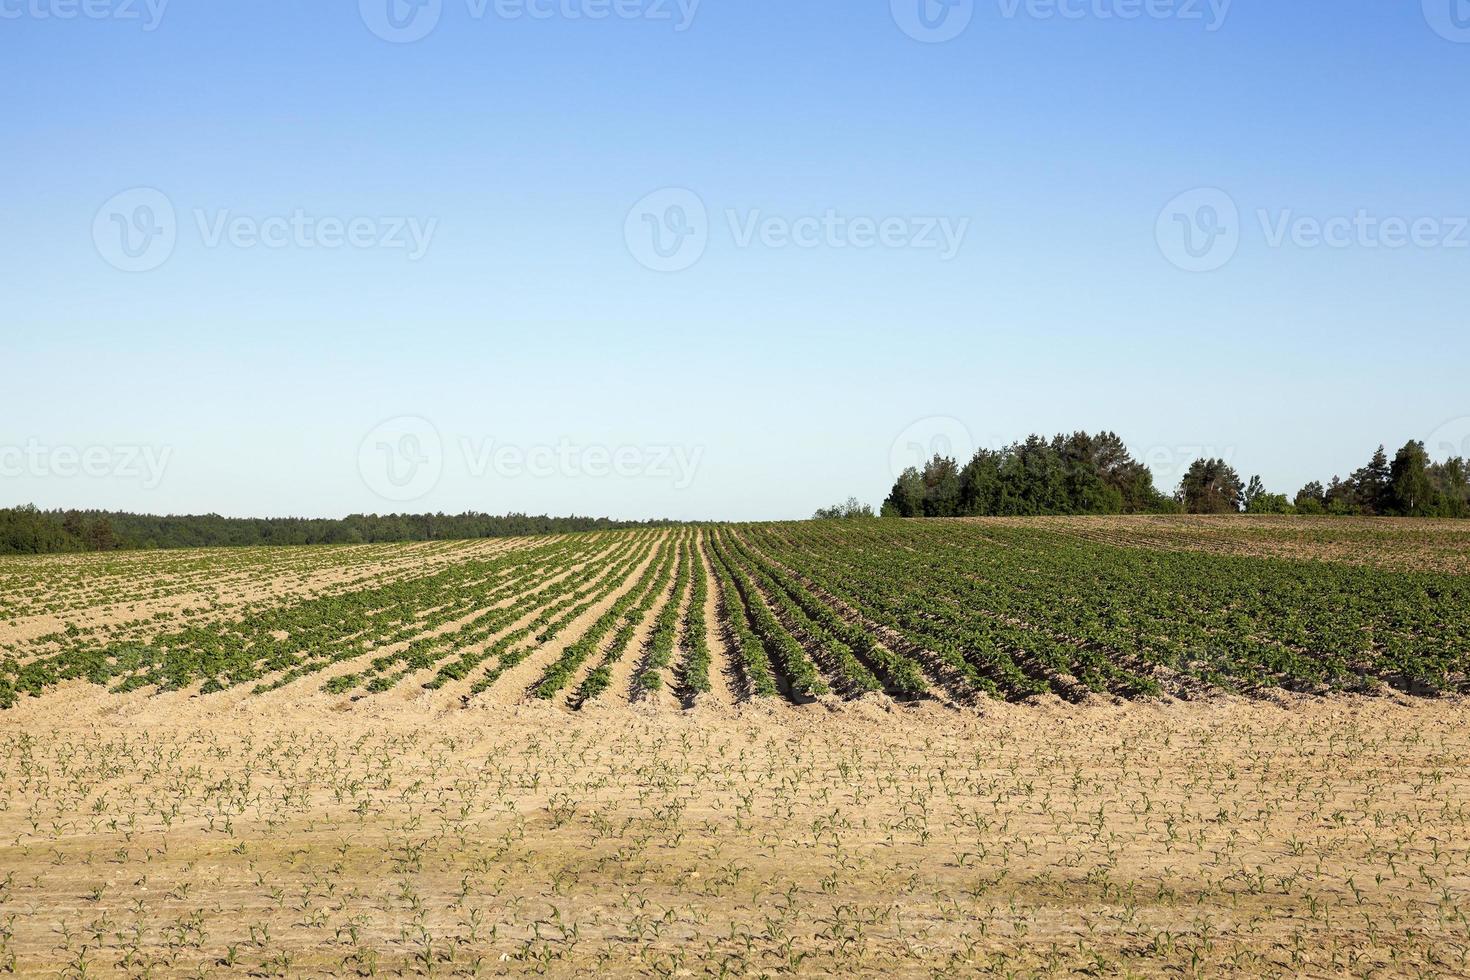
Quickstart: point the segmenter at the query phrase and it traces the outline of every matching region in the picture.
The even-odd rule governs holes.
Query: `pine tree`
[[[1354,490],[1355,501],[1361,511],[1367,514],[1382,514],[1391,510],[1391,468],[1384,446],[1380,445],[1367,465],[1353,473],[1350,481]]]
[[[1222,459],[1198,459],[1192,464],[1182,480],[1176,496],[1187,512],[1202,514],[1229,513],[1237,512],[1241,509],[1244,493],[1244,488],[1238,473]]]

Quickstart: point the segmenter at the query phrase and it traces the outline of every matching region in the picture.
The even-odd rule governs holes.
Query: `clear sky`
[[[1117,430],[1170,490],[1190,457],[1208,452],[1281,491],[1360,466],[1378,443],[1470,447],[1470,151],[1470,3],[1465,0],[701,0],[251,0],[0,0],[0,55],[7,86],[0,122],[0,502],[257,515],[477,509],[730,519],[799,517],[850,494],[878,504],[899,465],[929,447],[987,445],[1074,428]]]

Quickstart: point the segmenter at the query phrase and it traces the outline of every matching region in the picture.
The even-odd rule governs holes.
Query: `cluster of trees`
[[[830,507],[817,509],[812,517],[817,520],[858,519],[871,519],[875,517],[872,507],[861,502],[856,497],[849,497],[846,502],[834,505]]]
[[[1222,459],[1196,459],[1185,474],[1174,497],[1184,512],[1198,514],[1235,513],[1242,509],[1246,489],[1237,472]],[[1253,479],[1252,486],[1259,484],[1259,477]]]
[[[1070,514],[1105,514],[1178,511],[1178,506],[1155,488],[1151,471],[1132,457],[1117,434],[1077,432],[1048,439],[1037,435],[997,451],[982,449],[961,468],[953,458],[937,455],[921,470],[910,467],[899,477],[882,507],[884,517],[1012,516]]]
[[[1225,513],[1280,514],[1447,517],[1470,518],[1470,465],[1460,457],[1432,463],[1423,442],[1409,441],[1390,461],[1383,445],[1378,448],[1369,462],[1345,479],[1334,477],[1328,485],[1313,480],[1290,499],[1284,494],[1266,492],[1259,475],[1243,484],[1237,472],[1220,460],[1200,460],[1193,464],[1181,483],[1178,498],[1185,509],[1192,513]]]
[[[1458,518],[1470,517],[1470,464],[1462,457],[1453,457],[1441,462],[1432,462],[1422,441],[1409,441],[1390,461],[1381,445],[1368,463],[1345,479],[1335,477],[1325,486],[1316,480],[1300,490],[1292,502],[1295,512],[1309,514],[1420,516]]]
[[[1132,458],[1117,435],[1108,431],[1095,436],[1079,432],[1049,440],[1037,435],[1000,451],[981,450],[961,469],[952,458],[937,455],[921,470],[910,468],[898,478],[882,508],[883,516],[922,517],[1145,513],[1224,513],[1394,516],[1470,518],[1470,462],[1460,457],[1432,463],[1423,442],[1409,441],[1391,460],[1381,445],[1367,464],[1344,479],[1334,477],[1328,485],[1312,481],[1292,498],[1267,491],[1259,475],[1246,481],[1223,459],[1196,459],[1171,498],[1156,491],[1150,470]],[[834,508],[817,512],[818,517],[855,516]]]
[[[353,515],[343,519],[269,518],[228,518],[217,515],[161,516],[99,511],[40,511],[34,505],[0,510],[0,554],[27,554],[148,548],[356,543],[469,539],[665,525],[673,522],[629,522],[600,518],[532,516],[521,514],[498,516],[472,512],[457,515],[435,514]]]

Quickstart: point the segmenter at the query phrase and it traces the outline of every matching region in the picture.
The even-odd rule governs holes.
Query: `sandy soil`
[[[699,555],[702,563],[698,566],[706,576],[707,588],[704,607],[704,617],[706,628],[706,640],[710,653],[709,679],[711,690],[706,694],[698,696],[701,702],[707,701],[718,707],[727,707],[735,703],[740,685],[734,654],[729,648],[720,625],[719,610],[719,598],[713,573],[701,548]]]
[[[513,705],[528,698],[546,670],[557,660],[566,649],[580,637],[623,596],[634,589],[639,578],[657,560],[657,548],[650,545],[619,585],[574,620],[556,639],[540,648],[531,656],[506,672],[492,687],[474,698],[484,705]]]
[[[977,973],[1242,976],[1465,975],[1470,971],[1470,704],[1454,700],[1338,699],[1065,705],[1053,699],[960,712],[935,704],[713,705],[655,713],[627,704],[577,715],[555,706],[399,701],[342,712],[338,698],[305,694],[287,710],[260,712],[242,691],[199,698],[176,692],[133,702],[78,683],[0,715],[0,961],[22,975],[109,974],[698,976],[743,975],[971,976]]]

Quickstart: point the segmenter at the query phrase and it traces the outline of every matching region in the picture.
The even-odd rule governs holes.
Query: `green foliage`
[[[30,554],[123,549],[322,544],[351,544],[435,540],[459,540],[672,525],[669,521],[623,522],[602,518],[531,516],[520,514],[497,516],[472,512],[457,515],[431,514],[354,515],[341,519],[267,518],[227,518],[217,515],[161,516],[99,511],[38,511],[33,505],[0,510],[0,554]]]
[[[1326,513],[1327,503],[1326,489],[1320,482],[1311,481],[1299,491],[1294,499],[1293,504],[1297,513],[1305,515],[1321,515]]]
[[[1430,465],[1429,476],[1435,492],[1435,508],[1436,516],[1455,518],[1470,518],[1470,466],[1464,458],[1450,458],[1444,462]]]
[[[355,700],[393,690],[411,676],[429,690],[464,681],[457,696],[470,699],[540,652],[541,679],[516,693],[555,699],[600,655],[569,701],[575,708],[608,690],[617,663],[636,647],[642,655],[623,696],[668,687],[688,704],[710,687],[709,627],[717,629],[749,695],[852,696],[881,691],[900,698],[925,697],[941,686],[959,701],[982,695],[1015,699],[1046,692],[1077,699],[1090,691],[1132,697],[1206,684],[1224,688],[1374,689],[1386,683],[1413,692],[1470,691],[1470,584],[1457,531],[1398,522],[1246,521],[915,522],[848,520],[568,535],[500,548],[459,546],[293,549],[133,557],[13,558],[3,561],[7,606],[29,618],[60,615],[65,627],[10,643],[0,654],[0,706],[71,683],[91,683],[115,692],[193,690],[204,697],[240,685],[261,693],[321,674],[320,690]],[[310,580],[330,571],[334,585],[320,592],[281,592],[214,607],[89,622],[85,612],[128,598],[164,599],[182,575],[191,588],[263,580],[267,566]],[[1395,557],[1394,572],[1352,559],[1355,542]],[[1249,506],[1262,513],[1289,506],[1257,484]],[[1256,554],[1233,554],[1234,547],[1260,536],[1271,546]],[[1435,558],[1460,573],[1422,571],[1420,554]]]
[[[861,519],[871,519],[875,516],[871,506],[861,503],[856,497],[849,497],[846,502],[826,508],[820,508],[813,514],[813,519],[820,520]]]
[[[922,476],[925,486],[925,493],[923,505],[923,517],[949,517],[958,516],[961,491],[959,471],[954,460],[937,454],[924,469]]]
[[[1295,507],[1285,494],[1263,493],[1248,502],[1245,513],[1261,515],[1284,515],[1297,513]]]
[[[683,696],[691,702],[697,695],[710,692],[712,687],[709,675],[711,656],[707,638],[706,606],[708,598],[708,589],[704,558],[697,539],[691,545],[691,595],[684,621],[681,645],[683,660],[681,671],[681,684]]]
[[[1244,494],[1245,512],[1249,514],[1271,514],[1280,515],[1296,513],[1296,509],[1292,502],[1283,494],[1267,493],[1260,476],[1253,476]]]
[[[610,631],[616,630],[600,661],[578,688],[574,700],[579,706],[601,695],[610,686],[613,665],[620,661],[631,644],[638,627],[665,589],[676,562],[676,551],[670,539],[661,545],[655,557],[633,588],[618,599],[608,611],[550,667],[536,691],[537,696],[550,699],[572,678],[577,667],[586,660]],[[662,610],[659,621],[661,625],[671,620],[676,613],[678,601],[677,594]],[[679,567],[684,575],[684,562],[680,559]]]
[[[824,669],[838,678],[851,694],[877,690],[881,686],[899,697],[917,696],[928,688],[920,666],[910,658],[890,650],[880,644],[865,630],[849,622],[795,577],[757,551],[737,541],[735,547],[738,554],[755,572],[788,625],[793,625],[807,638],[808,646],[820,655]]]
[[[1297,506],[1298,512],[1343,515],[1470,518],[1470,469],[1463,458],[1452,457],[1440,462],[1431,462],[1423,442],[1411,441],[1401,448],[1390,463],[1381,445],[1370,461],[1345,480],[1335,477],[1325,489],[1318,483],[1311,483],[1298,494]],[[1308,502],[1316,499],[1321,508]]]
[[[914,517],[923,515],[925,507],[926,484],[924,476],[915,468],[909,467],[899,476],[882,508],[882,512],[885,517]]]
[[[1327,486],[1313,480],[1291,499],[1268,492],[1258,475],[1247,484],[1223,459],[1197,459],[1190,467],[1172,499],[1157,492],[1149,469],[1132,459],[1115,433],[1076,433],[1047,440],[1037,435],[999,451],[981,450],[958,471],[954,460],[937,455],[921,469],[909,468],[897,479],[880,511],[883,518],[1148,513],[1351,515],[1383,515],[1470,518],[1470,464],[1460,457],[1431,463],[1422,443],[1410,442],[1390,461],[1381,445],[1368,462],[1344,480],[1335,476]],[[832,507],[818,512],[818,517],[842,516]]]
[[[806,650],[791,634],[773,613],[756,584],[735,558],[730,548],[729,532],[723,530],[713,536],[715,554],[723,564],[738,593],[748,620],[750,631],[760,640],[772,662],[778,664],[794,695],[800,697],[817,697],[829,693],[830,688],[815,666]]]
[[[1246,490],[1238,473],[1223,460],[1224,459],[1197,459],[1187,471],[1176,494],[1176,499],[1188,513],[1197,514],[1237,513],[1244,507]]]
[[[1355,501],[1365,514],[1384,514],[1392,511],[1391,486],[1391,468],[1384,447],[1380,445],[1367,465],[1354,472],[1351,479]]]
[[[982,449],[960,469],[953,459],[936,455],[921,472],[911,468],[899,477],[883,506],[884,517],[1016,516],[1062,514],[1105,514],[1167,511],[1173,509],[1154,486],[1151,472],[1131,457],[1117,434],[1077,432],[1047,440],[1037,435],[998,451]]]
[[[663,671],[672,665],[677,632],[679,625],[679,609],[684,601],[690,577],[691,557],[689,546],[687,541],[680,543],[678,563],[672,593],[659,612],[649,641],[644,665],[634,682],[644,691],[657,691],[663,684]]]
[[[1470,577],[1445,573],[1393,571],[1344,563],[1117,546],[1049,527],[875,522],[844,525],[763,525],[744,532],[753,551],[769,555],[854,610],[868,626],[897,633],[935,658],[935,670],[952,668],[954,683],[1014,700],[1045,690],[1071,697],[1077,686],[1129,696],[1154,692],[1184,676],[1222,688],[1366,689],[1385,683],[1413,693],[1470,688]]]
[[[101,546],[96,550],[109,550],[114,545],[111,524],[105,519],[91,522],[78,513],[41,512],[31,504],[20,507],[0,510],[0,554],[40,554],[84,551],[92,544]]]
[[[1410,441],[1397,453],[1391,466],[1387,496],[1389,509],[1394,513],[1405,516],[1427,516],[1437,512],[1435,488],[1428,473],[1429,459],[1423,442]]]

